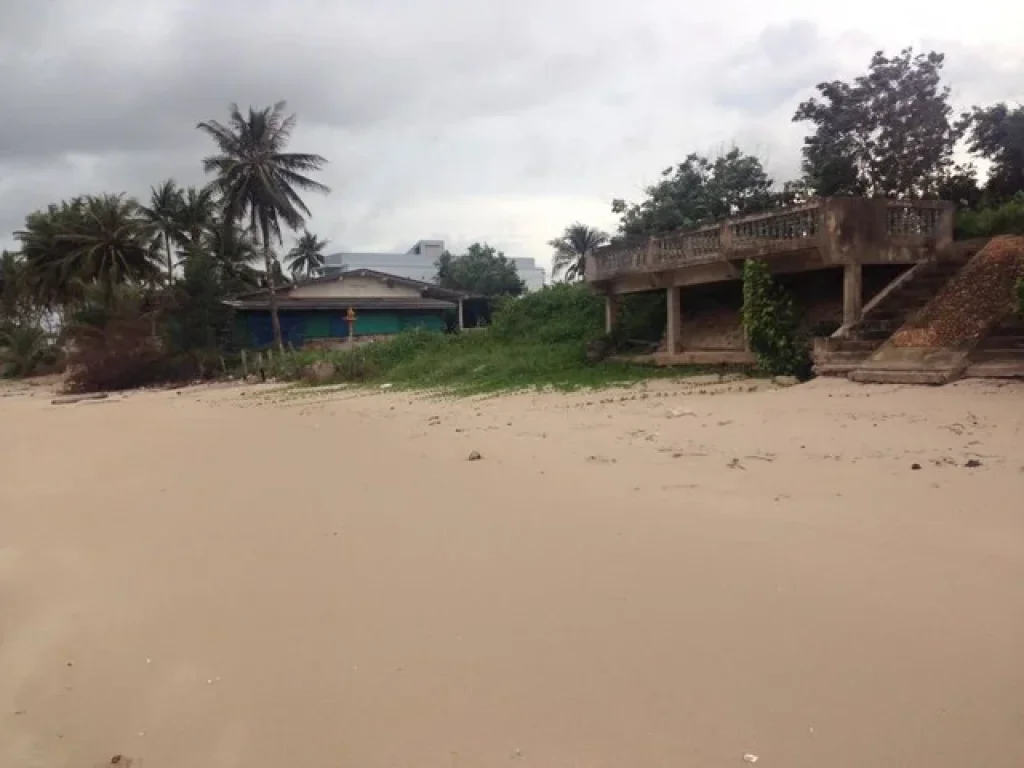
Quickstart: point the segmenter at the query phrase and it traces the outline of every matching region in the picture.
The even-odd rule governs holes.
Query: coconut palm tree
[[[296,231],[310,214],[298,191],[330,192],[327,187],[305,174],[324,168],[327,161],[319,155],[285,152],[296,123],[296,115],[285,115],[286,105],[283,101],[262,110],[250,108],[245,116],[235,104],[231,105],[227,125],[214,121],[200,122],[197,127],[215,141],[218,152],[204,159],[204,171],[215,175],[214,184],[220,195],[226,219],[230,221],[248,221],[250,229],[259,236],[263,251],[274,339],[280,349],[284,349],[278,314],[271,249],[272,237],[282,244],[282,225]]]
[[[168,179],[155,187],[151,187],[150,205],[139,208],[142,214],[162,240],[167,272],[168,283],[173,282],[173,256],[171,243],[179,241],[182,233],[180,225],[181,209],[183,202],[182,191],[173,179]]]
[[[220,266],[223,280],[229,291],[255,290],[261,286],[261,274],[253,266],[261,257],[259,250],[247,232],[236,223],[222,222],[207,233],[203,248],[214,257]]]
[[[13,234],[19,242],[24,265],[23,277],[26,288],[34,301],[50,309],[66,304],[81,295],[81,289],[84,284],[81,276],[67,273],[62,267],[69,248],[63,237],[75,226],[81,217],[84,204],[83,198],[74,198],[29,214],[22,229]]]
[[[71,218],[68,229],[56,237],[64,252],[59,266],[61,278],[67,279],[72,277],[101,286],[106,297],[112,300],[115,286],[128,282],[140,283],[154,280],[160,275],[159,255],[152,246],[153,231],[137,202],[120,194],[106,194],[83,198],[78,216]]]
[[[219,227],[219,219],[218,202],[213,188],[209,186],[199,187],[191,186],[183,190],[177,221],[180,230],[179,241],[184,249],[192,249],[201,246],[206,235]]]
[[[325,257],[323,251],[330,241],[318,239],[316,235],[304,230],[303,234],[297,241],[294,247],[286,254],[285,259],[293,279],[303,275],[311,278],[325,264]]]
[[[566,228],[560,237],[552,240],[548,243],[555,251],[552,262],[552,275],[562,272],[565,280],[570,281],[581,279],[584,274],[586,256],[609,241],[609,236],[600,230],[577,222]]]

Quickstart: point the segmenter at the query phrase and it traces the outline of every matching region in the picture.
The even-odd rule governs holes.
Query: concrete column
[[[862,266],[859,262],[844,265],[843,300],[843,326],[850,326],[860,321],[862,314],[863,299],[862,278]]]
[[[458,303],[458,328],[460,331],[464,329],[464,323],[463,300],[459,298]]]
[[[678,352],[680,334],[681,314],[680,287],[675,286],[667,288],[667,314],[666,337],[666,350],[668,354],[672,355]]]
[[[617,320],[619,308],[619,301],[618,297],[612,294],[605,295],[605,332],[610,335],[614,329]]]

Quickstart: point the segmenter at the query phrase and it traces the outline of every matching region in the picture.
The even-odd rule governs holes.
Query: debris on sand
[[[480,452],[473,450],[469,455],[467,461],[479,461],[483,458]]]
[[[90,393],[86,394],[71,395],[54,398],[51,402],[52,405],[57,405],[72,404],[85,401],[98,400],[103,400],[109,397],[108,393]]]
[[[980,461],[976,459],[971,459],[966,462],[964,466],[967,468],[977,468],[982,465]]]

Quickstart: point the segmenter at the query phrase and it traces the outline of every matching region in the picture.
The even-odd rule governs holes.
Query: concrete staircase
[[[989,240],[959,241],[933,261],[919,263],[907,269],[873,297],[863,308],[861,321],[849,327],[843,327],[830,339],[814,339],[815,374],[827,376],[847,376],[872,357],[894,333],[925,308],[930,302]]]
[[[1024,319],[1017,316],[1011,316],[994,329],[978,346],[970,357],[970,363],[964,376],[975,378],[1024,378]]]
[[[1000,237],[993,239],[965,264],[935,262],[934,268],[906,278],[907,288],[898,292],[907,299],[901,304],[908,309],[923,297],[924,289],[911,290],[914,285],[927,287],[934,292],[922,308],[910,311],[902,325],[866,360],[847,374],[852,381],[879,383],[945,384],[968,373],[970,368],[992,375],[1012,375],[1023,334],[1011,318],[1016,310],[1014,286],[1024,275],[1024,238]]]
[[[952,247],[939,255],[935,260],[916,264],[894,280],[865,305],[860,322],[848,329],[841,329],[839,333],[849,338],[884,341],[929,303],[948,283],[987,243],[988,238],[956,242]]]
[[[858,367],[874,353],[882,344],[883,340],[873,339],[841,338],[814,338],[813,345],[814,374],[820,376],[845,376]]]

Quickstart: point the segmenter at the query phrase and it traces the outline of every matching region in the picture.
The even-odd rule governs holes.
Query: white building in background
[[[436,276],[436,263],[444,251],[444,242],[440,240],[420,240],[407,253],[389,253],[343,252],[326,255],[322,274],[327,275],[357,269],[368,269],[422,282],[433,282]],[[545,285],[545,271],[531,258],[511,258],[519,276],[525,283],[527,291],[537,290]]]

